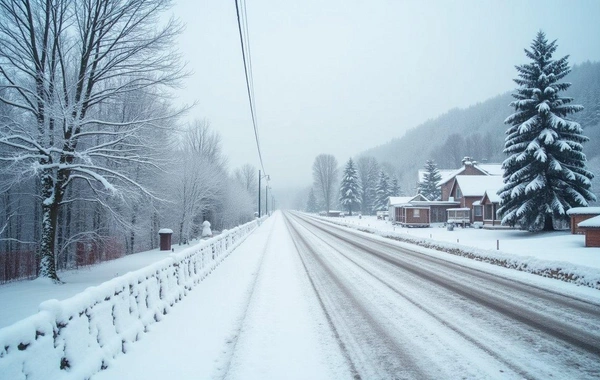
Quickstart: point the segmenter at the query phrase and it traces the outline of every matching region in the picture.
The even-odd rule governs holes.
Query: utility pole
[[[267,185],[265,188],[265,215],[269,215],[268,212],[268,182]]]

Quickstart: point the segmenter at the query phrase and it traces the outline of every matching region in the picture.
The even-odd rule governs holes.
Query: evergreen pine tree
[[[394,177],[392,181],[391,187],[391,191],[390,196],[396,197],[400,196],[401,190],[398,179],[397,177]]]
[[[519,86],[510,105],[516,109],[514,113],[506,119],[505,123],[512,125],[508,129],[504,152],[509,157],[503,162],[504,176],[504,185],[498,192],[501,199],[499,211],[504,225],[518,225],[531,231],[546,230],[553,230],[553,220],[567,220],[566,212],[570,207],[587,206],[589,201],[595,200],[595,196],[590,190],[593,174],[585,168],[586,157],[582,152],[583,148],[582,144],[589,139],[582,134],[582,129],[579,123],[570,120],[568,116],[583,109],[581,105],[572,105],[573,98],[559,96],[559,91],[565,91],[570,87],[570,83],[560,82],[570,71],[566,56],[557,60],[551,58],[557,47],[556,41],[548,43],[544,33],[539,31],[531,46],[531,50],[524,50],[531,63],[516,66],[519,78],[514,80]]]
[[[377,186],[379,179],[379,174],[378,170],[373,172],[369,177],[370,186],[362,191],[368,191],[367,199],[369,203],[366,208],[368,209],[370,214],[374,214],[377,209],[376,204],[377,206]]]
[[[388,200],[391,194],[391,188],[389,182],[389,177],[385,172],[381,171],[379,175],[378,183],[376,189],[376,194],[375,203],[374,207],[375,211],[384,211],[388,209]]]
[[[418,190],[420,194],[421,194],[431,201],[438,200],[441,198],[441,190],[439,186],[439,182],[441,181],[441,175],[437,166],[433,160],[427,160],[425,166],[425,171],[423,181],[419,183]]]
[[[318,211],[318,206],[316,197],[313,188],[311,188],[308,197],[307,205],[306,210],[308,212],[313,213]]]
[[[360,191],[361,191],[356,168],[351,158],[350,158],[344,170],[340,190],[340,196],[339,200],[341,205],[347,209],[350,215],[352,215],[352,208],[358,209],[361,203]]]

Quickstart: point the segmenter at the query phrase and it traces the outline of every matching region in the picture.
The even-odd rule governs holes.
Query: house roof
[[[495,188],[493,189],[486,189],[484,193],[483,197],[487,196],[488,199],[493,203],[500,203],[500,197],[497,193],[497,192],[499,189],[500,188]]]
[[[463,196],[467,196],[471,197],[476,196],[483,197],[484,193],[489,189],[500,189],[501,186],[503,186],[503,180],[501,176],[478,176],[464,175],[460,175],[455,177],[456,182],[460,188]]]
[[[390,206],[394,206],[407,204],[414,200],[415,201],[423,201],[427,202],[428,201],[424,196],[420,194],[415,194],[417,195],[406,197],[389,197],[389,199],[388,203]]]
[[[502,176],[503,174],[502,164],[475,164],[475,166],[481,170],[485,171],[488,175],[494,176]]]
[[[446,182],[451,179],[456,175],[460,173],[463,169],[463,168],[459,169],[439,169],[439,171],[441,178],[439,183],[441,184]],[[418,182],[420,183],[424,181],[424,177],[427,172],[425,169],[419,169],[418,172]]]
[[[578,227],[589,228],[600,228],[600,216],[597,216],[586,220],[579,223],[578,222]]]
[[[441,185],[448,182],[454,178],[465,170],[465,166],[461,167],[461,168],[448,171],[442,179],[440,180],[439,185]]]
[[[600,207],[576,207],[569,209],[567,212],[568,215],[588,215],[595,214],[600,215]]]
[[[501,164],[487,164],[473,163],[473,167],[479,171],[484,175],[489,176],[503,176],[503,171]],[[466,168],[464,165],[459,169],[445,170],[439,170],[442,177],[439,184],[441,185],[451,180],[456,176],[460,175]],[[422,176],[425,171],[423,170],[419,170],[419,182],[422,182]]]
[[[413,196],[408,196],[410,197],[403,196],[405,197],[390,197],[389,200],[389,205],[398,205],[405,204],[409,202],[415,197]]]

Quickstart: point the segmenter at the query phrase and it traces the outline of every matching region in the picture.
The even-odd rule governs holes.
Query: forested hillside
[[[507,127],[503,121],[513,112],[509,105],[512,100],[511,93],[506,93],[464,109],[453,109],[408,131],[404,136],[394,139],[383,145],[365,151],[359,156],[372,156],[380,162],[387,162],[395,167],[402,179],[404,189],[413,189],[416,181],[417,170],[423,167],[427,159],[434,159],[440,168],[454,168],[459,167],[464,156],[469,156],[480,162],[502,162],[504,158],[502,151]],[[590,140],[584,149],[592,168],[596,166],[600,167],[600,153],[600,62],[587,62],[580,65],[574,66],[566,81],[573,83],[567,94],[574,98],[574,103],[583,105],[585,109],[574,116],[581,124]]]

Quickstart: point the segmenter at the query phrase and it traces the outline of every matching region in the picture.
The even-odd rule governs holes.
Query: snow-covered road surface
[[[340,227],[299,214],[277,212],[262,225],[182,302],[124,355],[117,358],[93,379],[295,379],[470,378],[599,378],[600,371],[600,296],[589,296],[590,288],[581,293],[575,285],[562,283],[551,291],[543,289],[549,280],[519,272],[524,281],[501,274],[513,272],[462,258],[448,260],[411,251],[406,244]]]
[[[327,224],[305,216],[288,214],[286,219],[304,263],[339,339],[340,343],[361,378],[592,378],[600,376],[600,303],[553,292],[401,248],[399,244]]]

